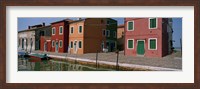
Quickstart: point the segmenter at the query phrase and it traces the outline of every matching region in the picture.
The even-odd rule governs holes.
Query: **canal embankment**
[[[161,58],[152,58],[138,57],[124,56],[123,53],[120,53],[119,57],[119,61],[118,66],[119,64],[119,70],[144,70],[161,71],[181,71],[182,67],[182,59],[183,58],[175,56],[178,54],[174,54]],[[96,58],[95,53],[86,54],[82,55],[77,55],[64,53],[60,53],[44,52],[36,51],[32,53],[44,53],[48,54],[48,55],[56,60],[67,61],[71,62],[75,62],[79,64],[86,65],[88,65],[96,67]],[[116,65],[116,54],[114,53],[99,53],[98,58],[98,67],[112,68],[113,69],[117,68]]]

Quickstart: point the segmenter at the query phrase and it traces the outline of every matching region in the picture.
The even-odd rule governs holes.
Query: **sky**
[[[55,17],[57,18],[18,18],[18,31],[25,30],[29,27],[28,26],[36,25],[38,24],[42,24],[43,22],[47,25],[50,25],[50,23],[61,20],[65,19],[67,18],[61,18]],[[173,44],[174,47],[180,47],[180,38],[182,38],[182,18],[173,18],[172,21],[173,19],[173,23],[172,25],[174,33],[173,34],[173,39],[175,42]],[[123,24],[124,24],[124,19],[122,18],[112,18],[118,21],[118,25]],[[71,18],[69,19],[75,20],[78,18]]]

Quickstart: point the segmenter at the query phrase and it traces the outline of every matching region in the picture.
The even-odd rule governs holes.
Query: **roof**
[[[49,26],[46,26],[35,28],[28,29],[20,31],[18,31],[18,33],[22,32],[31,31],[35,31],[36,29],[47,28],[45,27],[50,27],[52,25],[47,25]]]
[[[86,19],[75,20],[69,23],[74,23],[86,20],[87,19],[89,18],[84,18]]]
[[[69,19],[66,19],[58,21],[50,23],[53,24],[66,21],[67,22],[72,22],[74,20]]]
[[[124,26],[124,24],[120,24],[119,26],[118,24],[118,28],[123,28]]]

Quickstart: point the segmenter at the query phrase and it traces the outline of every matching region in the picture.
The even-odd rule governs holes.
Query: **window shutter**
[[[150,40],[150,49],[156,49],[156,41],[157,40],[154,39]]]
[[[133,40],[128,40],[128,48],[133,48]]]
[[[132,30],[133,28],[133,22],[128,22],[128,30]]]

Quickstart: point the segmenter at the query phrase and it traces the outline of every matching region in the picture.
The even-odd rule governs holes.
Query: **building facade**
[[[18,50],[30,52],[35,50],[35,31],[32,29],[28,29],[30,30],[26,30],[20,31],[18,33]]]
[[[45,26],[44,22],[43,24],[34,25],[32,26],[28,26],[28,29],[20,31],[18,31],[18,50],[20,50],[30,52],[36,50],[38,50],[37,47],[38,44],[36,44],[36,37],[37,39],[36,35],[36,31],[39,29],[44,27]]]
[[[117,36],[116,31],[117,33],[117,21],[107,18],[87,18],[85,19],[81,19],[71,22],[69,28],[70,26],[69,41],[69,49],[70,47],[69,53],[76,54],[92,53],[101,52],[107,49],[107,51],[112,51],[116,50],[116,45],[115,47]]]
[[[64,20],[63,20],[51,23],[51,27],[52,31],[51,34],[52,32],[51,37],[51,42],[50,40],[51,44],[51,52],[54,52],[63,53],[67,52],[68,48],[69,36],[69,23],[71,20],[66,19]]]
[[[152,57],[162,57],[167,55],[171,53],[172,45],[173,47],[172,40],[172,32],[173,34],[172,25],[172,20],[168,18],[125,18],[125,55],[139,56]]]
[[[45,25],[43,22],[43,26],[35,29],[35,45],[36,43],[35,48],[36,50],[40,50],[42,48],[43,50],[44,45],[41,45],[41,37],[43,36],[47,37],[51,37],[51,30],[52,32],[50,24],[49,26],[45,26]]]
[[[122,24],[118,26],[117,31],[117,47],[120,51],[124,50],[125,37],[124,36],[124,24]]]

